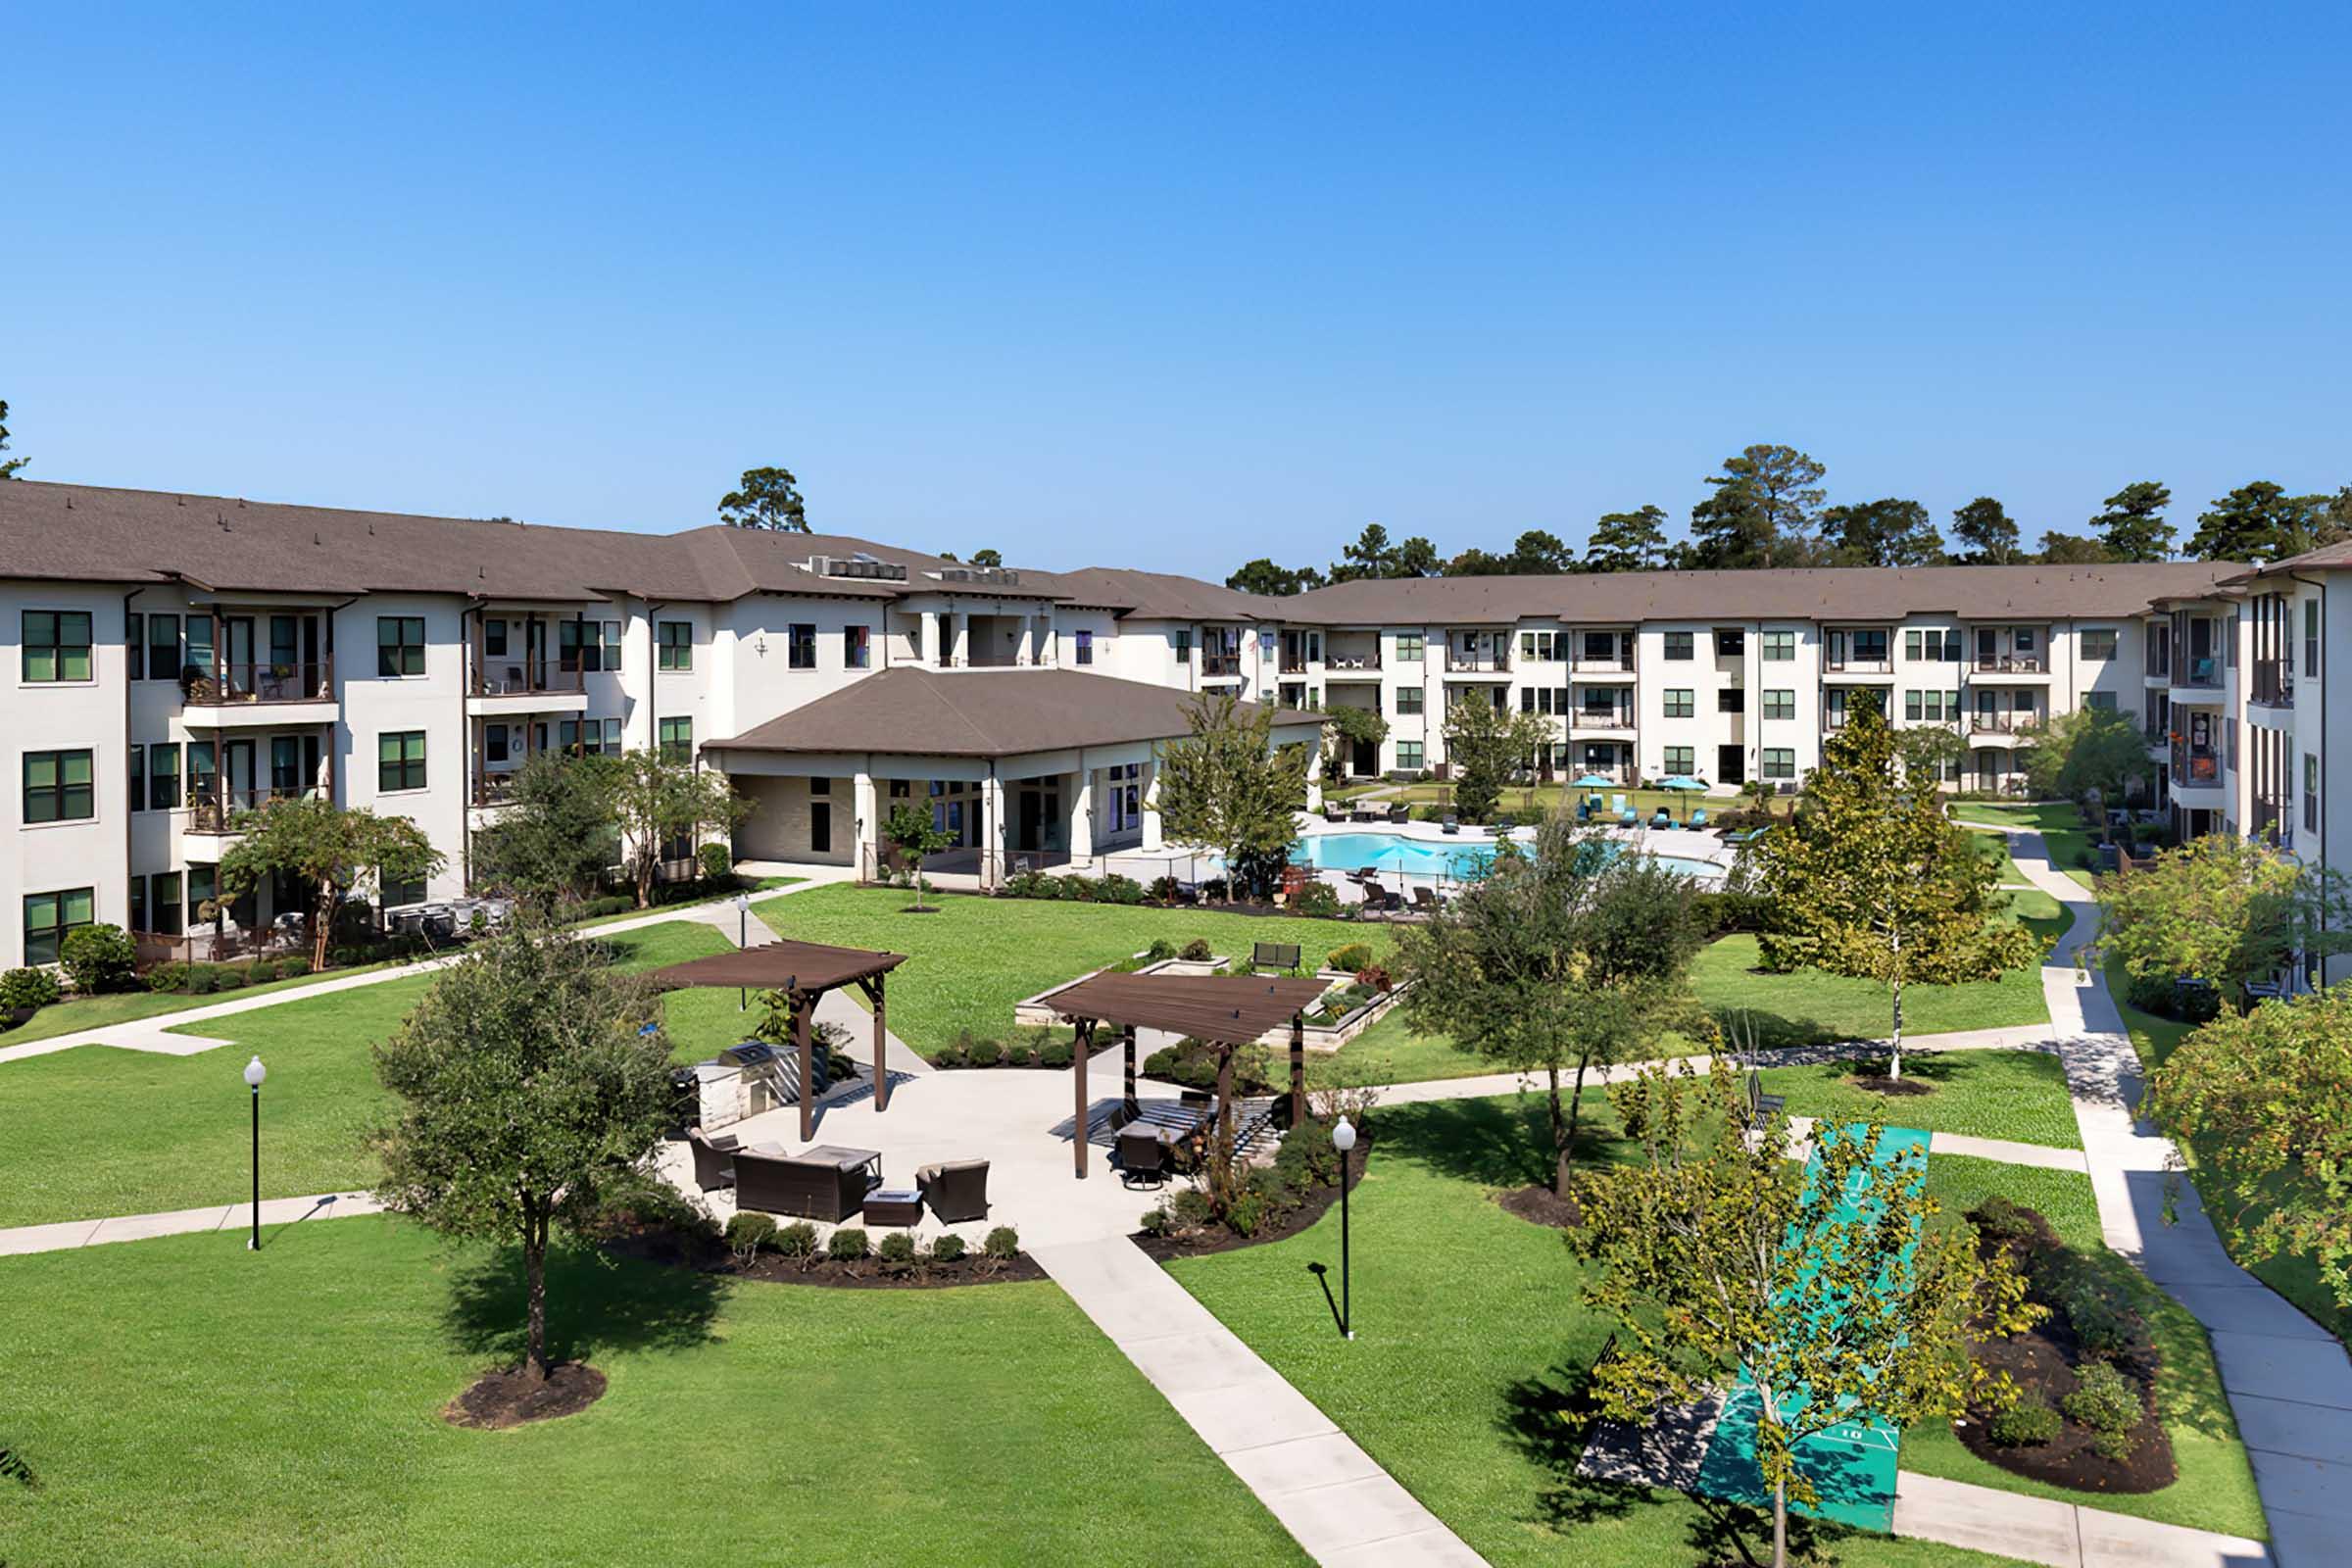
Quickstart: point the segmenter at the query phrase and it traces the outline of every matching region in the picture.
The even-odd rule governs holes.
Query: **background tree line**
[[[1690,514],[1688,539],[1669,542],[1667,512],[1653,505],[1604,514],[1592,523],[1582,555],[1548,530],[1527,529],[1504,552],[1473,547],[1445,559],[1425,536],[1393,540],[1383,524],[1371,524],[1327,566],[1286,567],[1265,557],[1249,562],[1225,580],[1234,589],[1278,597],[1357,579],[1813,566],[2140,563],[2166,561],[2181,554],[2170,488],[2155,480],[2134,480],[2108,497],[2080,532],[2045,529],[2037,550],[2027,547],[2023,528],[1996,498],[1981,495],[1955,510],[1941,528],[1925,503],[1897,497],[1830,505],[1823,464],[1793,447],[1758,443],[1725,461]],[[2198,514],[2183,553],[2207,561],[2276,561],[2352,537],[2352,484],[2328,494],[2293,495],[2267,478],[2238,486]]]

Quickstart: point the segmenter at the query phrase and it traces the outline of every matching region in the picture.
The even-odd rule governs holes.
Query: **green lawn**
[[[554,1333],[609,1376],[607,1396],[582,1414],[500,1434],[453,1429],[436,1412],[483,1367],[508,1359],[519,1294],[512,1277],[400,1220],[316,1221],[271,1234],[258,1258],[235,1237],[184,1237],[0,1260],[10,1330],[0,1338],[0,1376],[11,1391],[5,1443],[39,1475],[39,1490],[0,1485],[0,1551],[27,1564],[252,1565],[257,1568],[724,1562],[1258,1565],[1306,1562],[1288,1537],[1122,1355],[1050,1282],[916,1293],[723,1284],[678,1271],[563,1258],[551,1273]]]
[[[249,1192],[250,1132],[246,1091],[240,1073],[249,1055],[260,1054],[270,1072],[264,1093],[263,1196],[300,1195],[362,1186],[375,1174],[361,1138],[384,1113],[368,1048],[395,1028],[430,983],[430,976],[415,976],[282,1004],[175,1030],[228,1040],[232,1044],[184,1057],[87,1045],[0,1066],[0,1227],[241,1201]],[[699,921],[670,921],[608,938],[624,966],[642,969],[722,950],[725,939]],[[703,992],[681,1005],[717,1009],[719,994]]]
[[[1964,824],[1996,825],[2036,830],[2042,834],[2053,867],[2088,888],[2092,875],[2079,863],[2091,845],[2091,836],[2082,822],[2080,810],[2072,805],[2011,806],[1987,803],[1962,802],[1950,807],[1951,816]]]
[[[2248,1265],[2249,1271],[2319,1323],[2332,1331],[2352,1349],[2352,1308],[2340,1302],[2321,1276],[2316,1262],[2304,1254],[2280,1256]],[[2191,1025],[2142,1012],[2124,1002],[2130,978],[2119,959],[2109,959],[2104,972],[2109,993],[2115,1000],[2141,1063],[2153,1072],[2193,1030]],[[2190,1179],[2194,1179],[2196,1150],[2192,1144],[2185,1152],[2190,1165]]]
[[[2092,1505],[2115,1512],[2257,1539],[2268,1535],[2245,1449],[2238,1437],[2205,1332],[2192,1314],[2126,1262],[2105,1252],[2090,1179],[2078,1173],[2024,1168],[1959,1156],[1931,1154],[1930,1190],[1954,1216],[1995,1192],[2043,1212],[2069,1247],[2105,1261],[2108,1277],[2127,1291],[2150,1325],[2164,1368],[2158,1396],[2180,1472],[2173,1485],[2153,1494],[2088,1495],[2013,1475],[1970,1453],[1945,1423],[1925,1424],[1906,1433],[1901,1457],[1903,1468],[1944,1478]]]
[[[1496,1568],[1573,1563],[1582,1568],[1694,1568],[1740,1557],[1723,1533],[1737,1525],[1753,1552],[1769,1547],[1769,1523],[1742,1509],[1578,1480],[1579,1431],[1564,1421],[1609,1330],[1578,1301],[1584,1273],[1555,1233],[1522,1222],[1487,1200],[1490,1189],[1523,1184],[1545,1171],[1540,1107],[1506,1098],[1386,1107],[1378,1112],[1379,1152],[1352,1200],[1353,1343],[1341,1341],[1308,1262],[1339,1263],[1337,1214],[1286,1242],[1175,1263],[1175,1276]],[[1840,1568],[1982,1568],[2001,1560],[1941,1545],[1822,1530],[1800,1525],[1804,1537]],[[1603,1100],[1587,1098],[1604,1128],[1615,1124]]]
[[[233,1000],[297,990],[324,981],[378,970],[388,965],[381,963],[337,969],[207,995],[138,991],[65,1000],[39,1010],[24,1024],[0,1032],[0,1048],[74,1035]]]
[[[1738,934],[1724,937],[1702,951],[1692,969],[1692,982],[1701,1001],[1719,1015],[1744,1011],[1756,1028],[1759,1044],[1770,1047],[1815,1044],[1850,1038],[1883,1038],[1892,1026],[1887,990],[1873,982],[1841,978],[1811,971],[1779,974],[1759,971],[1756,938]],[[1912,986],[1905,989],[1905,1034],[1920,1035],[2047,1022],[2048,1014],[2036,964],[2008,972],[1995,981],[1947,986]]]
[[[977,1035],[1008,1033],[1016,1002],[1086,972],[1123,959],[1162,938],[1181,948],[1195,937],[1206,938],[1219,955],[1247,960],[1254,943],[1298,944],[1307,964],[1318,964],[1330,951],[1359,941],[1385,953],[1390,935],[1380,924],[1255,916],[1200,908],[1104,905],[950,895],[935,898],[936,913],[908,914],[909,896],[905,890],[841,885],[793,896],[754,909],[777,934],[790,939],[897,952],[909,959],[889,976],[888,1003],[891,1031],[925,1056],[967,1027]]]
[[[2032,1051],[1973,1050],[1938,1053],[1905,1053],[1904,1077],[1935,1086],[1931,1094],[1889,1099],[1852,1086],[1845,1081],[1862,1063],[1837,1062],[1767,1069],[1761,1075],[1766,1091],[1785,1095],[1788,1113],[1843,1121],[1865,1121],[1877,1109],[1893,1125],[2076,1150],[2082,1143],[2059,1057]]]

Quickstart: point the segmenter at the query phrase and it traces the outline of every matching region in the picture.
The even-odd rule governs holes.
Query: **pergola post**
[[[800,1088],[799,1106],[800,1138],[805,1145],[813,1137],[813,1045],[811,1024],[812,999],[796,987],[789,994],[794,1019],[795,1042],[800,1060]]]
[[[874,1090],[877,1114],[887,1110],[890,1090],[887,1071],[886,975],[875,975],[870,984],[870,995],[873,1006]]]
[[[1129,1023],[1123,1030],[1124,1061],[1124,1072],[1122,1108],[1125,1120],[1133,1122],[1140,1114],[1140,1104],[1137,1093],[1137,1027]]]
[[[1303,1125],[1306,1119],[1306,1103],[1304,1082],[1303,1014],[1293,1014],[1290,1033],[1290,1077],[1292,1107],[1291,1126],[1295,1129]]]
[[[1087,1155],[1089,1129],[1088,1065],[1094,1038],[1095,1019],[1079,1018],[1074,1021],[1075,1033],[1073,1059],[1074,1104],[1074,1126],[1073,1145],[1075,1177],[1082,1180],[1088,1176]]]

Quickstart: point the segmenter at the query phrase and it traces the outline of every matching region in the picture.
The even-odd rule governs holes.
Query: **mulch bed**
[[[709,1243],[662,1226],[622,1227],[600,1239],[599,1246],[613,1255],[718,1276],[759,1282],[851,1289],[928,1289],[1035,1281],[1049,1276],[1025,1251],[1006,1261],[981,1256],[976,1247],[963,1257],[953,1261],[926,1261],[913,1265],[886,1264],[871,1256],[858,1261],[839,1261],[828,1257],[795,1258],[763,1250],[747,1268],[724,1244]]]
[[[1561,1198],[1548,1185],[1536,1184],[1495,1194],[1494,1200],[1506,1211],[1531,1223],[1555,1229],[1568,1230],[1580,1228],[1582,1224],[1581,1208],[1574,1200]]]
[[[1129,1239],[1150,1257],[1163,1263],[1179,1258],[1215,1254],[1282,1240],[1307,1229],[1337,1203],[1340,1190],[1336,1182],[1309,1189],[1298,1205],[1284,1212],[1253,1235],[1245,1238],[1221,1227],[1183,1231],[1154,1236],[1138,1230]],[[1367,1128],[1348,1156],[1351,1172],[1350,1187],[1360,1185],[1374,1139]]]
[[[607,1390],[606,1375],[584,1362],[565,1362],[555,1365],[544,1380],[531,1378],[519,1369],[499,1370],[486,1374],[443,1407],[442,1417],[453,1425],[483,1430],[501,1430],[576,1413],[600,1399]]]
[[[1848,1075],[1844,1082],[1856,1089],[1888,1097],[1923,1096],[1936,1092],[1934,1085],[1917,1078],[1896,1079],[1877,1074]]]
[[[1988,1430],[1991,1412],[1978,1407],[1954,1424],[1955,1433],[1969,1451],[2008,1472],[2057,1486],[2093,1493],[2139,1494],[2155,1492],[2172,1484],[2179,1477],[2168,1432],[2147,1402],[2148,1368],[2127,1364],[2123,1369],[2140,1385],[2143,1410],[2130,1457],[2121,1461],[2105,1457],[2092,1450],[2093,1432],[2070,1420],[2049,1444],[2009,1446],[1992,1443]],[[2052,1316],[2023,1336],[1982,1344],[1975,1352],[1978,1362],[1996,1371],[2007,1371],[2022,1390],[2041,1392],[2053,1404],[2076,1387],[2075,1365],[2085,1358],[2061,1318]]]

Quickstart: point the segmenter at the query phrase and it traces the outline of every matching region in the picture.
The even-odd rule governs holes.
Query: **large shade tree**
[[[2008,564],[2024,560],[2019,527],[1999,501],[1989,496],[1980,496],[1953,511],[1951,532],[1954,539],[1967,549],[1961,559],[1968,564]]]
[[[310,888],[314,967],[324,968],[336,920],[347,899],[367,881],[378,886],[421,881],[442,869],[447,858],[414,821],[404,816],[381,816],[367,808],[344,808],[315,796],[269,801],[255,810],[237,813],[231,825],[238,838],[219,861],[219,886],[225,901],[238,899],[267,881],[283,876]]]
[[[1305,806],[1307,755],[1305,748],[1276,746],[1272,739],[1273,709],[1263,705],[1243,705],[1231,694],[1202,695],[1187,710],[1188,736],[1159,746],[1155,755],[1159,811],[1167,838],[1212,847],[1223,855],[1230,896],[1266,892],[1297,836],[1296,812]]]
[[[1692,509],[1687,564],[1703,568],[1777,567],[1816,564],[1826,491],[1820,486],[1826,468],[1808,455],[1785,445],[1756,443],[1725,462],[1720,472],[1707,480],[1713,492]]]
[[[1702,940],[1689,880],[1554,812],[1538,828],[1532,847],[1502,844],[1491,873],[1463,889],[1421,925],[1400,927],[1392,965],[1410,984],[1403,996],[1413,1025],[1506,1068],[1544,1077],[1552,1142],[1554,1191],[1566,1197],[1580,1122],[1579,1100],[1588,1072],[1651,1051],[1665,1030],[1693,1017],[1687,973]]]
[[[2141,480],[2130,484],[2105,500],[2104,510],[2089,520],[2113,560],[2130,563],[2154,563],[2171,559],[2177,532],[2163,515],[2172,499],[2170,488],[2156,481]]]
[[[717,509],[721,522],[729,526],[775,531],[811,532],[796,477],[787,467],[763,466],[743,470],[738,488],[721,497]]]
[[[2041,947],[2034,933],[2003,917],[1992,900],[1999,867],[1975,852],[1968,834],[1948,819],[1933,787],[1904,779],[1893,728],[1873,705],[1864,704],[1825,745],[1822,764],[1808,779],[1805,805],[1787,825],[1756,842],[1753,855],[1761,885],[1776,903],[1775,918],[1760,940],[1765,959],[1778,967],[1811,967],[1841,976],[1875,981],[1886,987],[1890,998],[1889,1077],[1900,1079],[1904,991],[1910,985],[1990,980],[2033,959]]]
[[[2242,1005],[2246,984],[2290,969],[2298,956],[2320,957],[2352,950],[2352,900],[2341,872],[2308,864],[2257,840],[2213,834],[2156,854],[2132,872],[2098,878],[2096,889],[2102,915],[2096,947],[2101,955],[2115,956],[2134,979],[2157,982],[2184,977],[2204,980]]]
[[[373,1053],[379,1079],[396,1099],[396,1119],[376,1137],[385,1171],[376,1191],[391,1207],[448,1235],[518,1247],[525,1278],[524,1371],[537,1380],[547,1375],[546,1261],[554,1226],[593,1216],[610,1194],[640,1175],[673,1113],[666,1038],[644,1030],[660,1017],[654,994],[614,973],[605,949],[526,918],[483,940],[436,979],[414,1012]]]
[[[1645,505],[1635,511],[1605,514],[1595,521],[1588,538],[1585,568],[1597,573],[1657,569],[1664,562],[1668,544],[1665,531],[1667,513],[1656,505]]]
[[[608,870],[621,862],[620,844],[612,810],[612,760],[549,750],[537,752],[510,775],[500,819],[475,834],[472,854],[476,882],[544,905],[591,896]]]
[[[1914,500],[1886,498],[1832,508],[1823,513],[1823,527],[1841,564],[1880,566],[1914,566],[1937,564],[1944,560],[1943,543],[1925,505]]]
[[[2035,798],[2082,801],[2095,792],[2102,801],[2121,801],[2151,787],[2155,774],[2140,722],[2120,710],[2085,708],[2058,714],[2020,737],[2025,746],[2020,760]]]
[[[1792,1159],[1786,1116],[1750,1131],[1739,1083],[1720,1054],[1705,1076],[1651,1067],[1611,1091],[1634,1152],[1631,1158],[1586,1175],[1577,1188],[1583,1222],[1567,1238],[1577,1255],[1601,1265],[1584,1295],[1616,1322],[1616,1351],[1593,1369],[1592,1395],[1602,1415],[1644,1423],[1667,1402],[1686,1405],[1742,1377],[1755,1396],[1758,1477],[1772,1498],[1775,1568],[1786,1568],[1788,1504],[1816,1496],[1794,1451],[1804,1440],[1842,1423],[1874,1420],[1894,1430],[2014,1397],[2004,1374],[1990,1374],[1970,1353],[1971,1342],[2022,1332],[2037,1315],[2007,1250],[1981,1251],[1971,1226],[1930,1226],[1939,1207],[1902,1155],[1885,1145],[1885,1125],[1821,1129],[1810,1163]]]

